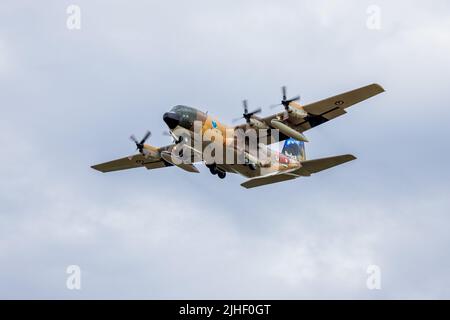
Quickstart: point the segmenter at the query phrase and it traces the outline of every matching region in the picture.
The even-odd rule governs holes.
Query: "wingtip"
[[[251,189],[255,187],[251,186],[248,184],[249,180],[247,180],[245,181],[244,182],[240,184],[240,186],[248,190],[249,189]]]
[[[377,83],[373,83],[372,85],[376,87],[377,87],[377,89],[381,92],[379,93],[384,92],[385,92],[385,89],[381,85]]]
[[[101,170],[98,165],[93,165],[89,167],[92,169],[100,172],[105,172]]]

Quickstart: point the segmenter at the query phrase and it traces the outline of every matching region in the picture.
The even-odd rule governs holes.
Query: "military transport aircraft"
[[[155,147],[145,143],[151,134],[147,132],[141,140],[137,140],[134,136],[129,137],[135,144],[139,153],[131,156],[92,166],[92,168],[102,172],[107,172],[141,167],[152,169],[175,166],[189,172],[199,172],[194,163],[203,161],[212,173],[222,179],[226,177],[226,173],[237,173],[247,178],[241,185],[246,188],[251,188],[297,178],[310,175],[356,159],[353,155],[348,154],[306,161],[304,143],[309,141],[302,133],[346,113],[346,108],[383,92],[383,88],[376,83],[316,102],[304,105],[299,104],[300,97],[287,98],[286,87],[282,87],[282,98],[281,103],[271,107],[284,106],[284,111],[265,117],[255,116],[261,112],[260,108],[249,113],[246,100],[244,103],[244,113],[240,119],[245,119],[245,123],[237,126],[227,126],[208,114],[191,107],[180,105],[175,106],[162,116],[175,143],[161,147]],[[216,163],[206,162],[202,156],[202,151],[195,147],[189,146],[194,155],[189,161],[181,160],[183,140],[182,136],[176,133],[179,129],[192,135],[195,121],[201,124],[201,134],[208,130],[214,130],[224,135],[231,130],[238,130],[257,129],[258,140],[257,149],[264,148],[268,155],[266,160],[262,161],[245,150],[232,147],[235,153],[244,154],[245,163],[233,163],[225,162]],[[278,130],[279,136],[279,141],[285,141],[281,153],[273,150],[267,146],[274,142],[269,135],[270,130]],[[266,135],[266,143],[260,143],[262,135]],[[206,145],[202,142],[200,149]]]

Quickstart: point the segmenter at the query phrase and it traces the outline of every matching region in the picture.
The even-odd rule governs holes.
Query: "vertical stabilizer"
[[[282,154],[294,158],[299,161],[303,161],[306,160],[305,147],[305,145],[303,141],[299,141],[292,138],[288,138],[290,139],[285,140],[282,151]]]

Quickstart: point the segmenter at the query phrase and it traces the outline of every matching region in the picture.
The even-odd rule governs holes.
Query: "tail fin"
[[[282,154],[283,154],[287,156],[292,157],[299,161],[303,161],[306,160],[305,147],[304,143],[303,141],[299,141],[292,138],[286,139],[282,150]]]

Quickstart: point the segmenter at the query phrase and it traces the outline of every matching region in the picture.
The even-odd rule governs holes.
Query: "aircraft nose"
[[[171,112],[167,112],[163,115],[163,119],[164,121],[170,129],[174,129],[175,128],[179,125],[180,121],[180,117],[177,113]]]

